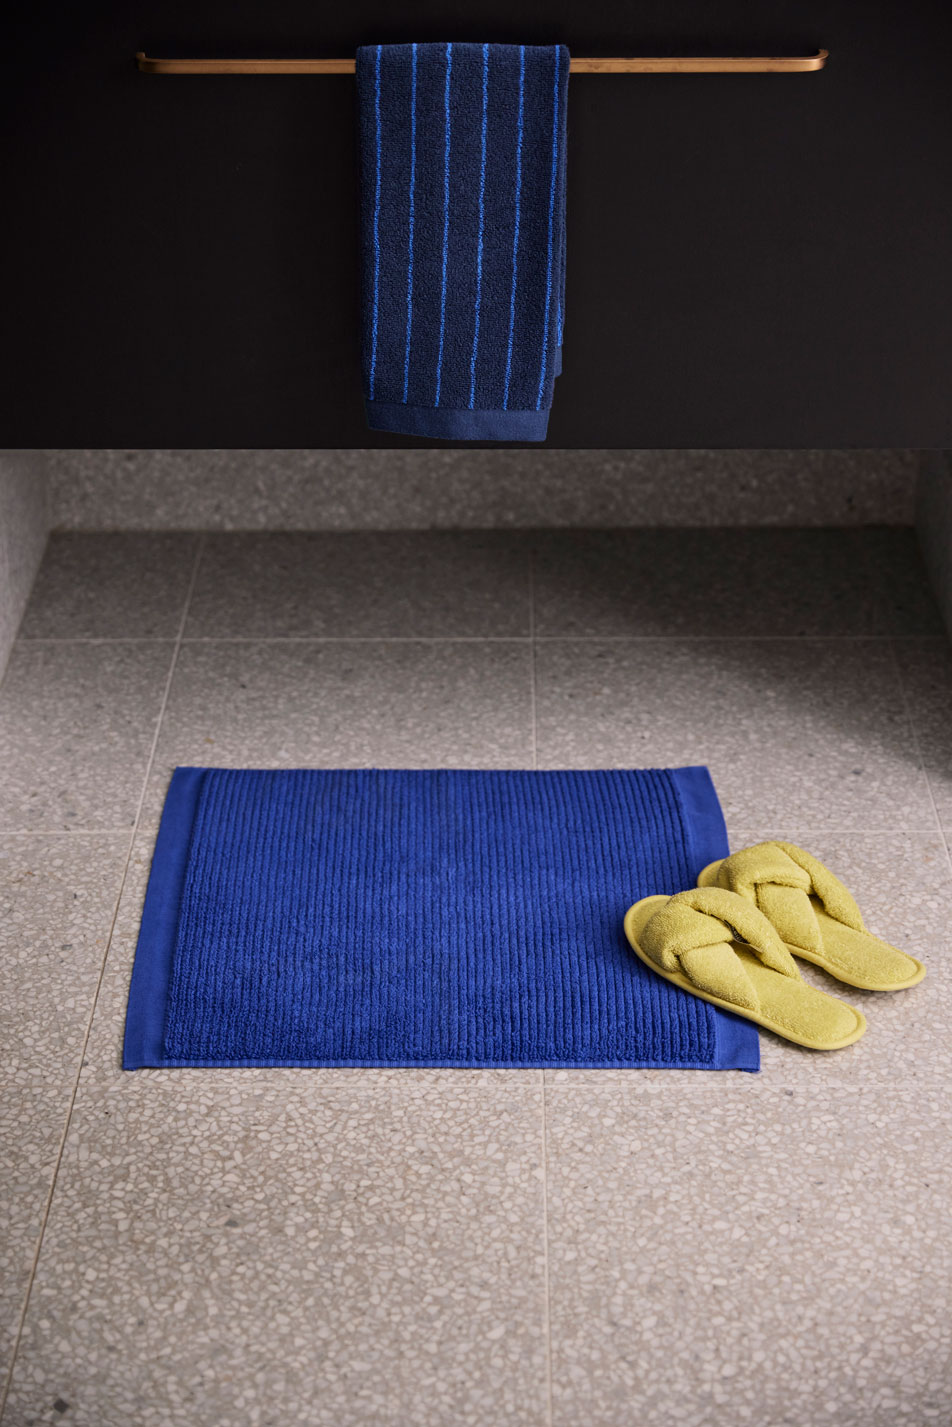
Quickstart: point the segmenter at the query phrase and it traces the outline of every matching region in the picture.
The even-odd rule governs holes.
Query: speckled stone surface
[[[544,1427],[546,1398],[545,1261],[541,1076],[538,1072],[211,1071],[123,1073],[118,1066],[122,1015],[150,846],[139,844],[105,976],[4,1424],[56,1422],[55,1401],[69,1403],[68,1421],[90,1427],[241,1427],[245,1424],[393,1424],[500,1423]]]
[[[952,650],[946,640],[938,639],[897,641],[896,650],[919,755],[926,771],[938,815],[948,840],[952,843]]]
[[[173,638],[177,635],[199,537],[163,534],[128,534],[88,535],[71,533],[51,536],[20,632],[21,638]]]
[[[829,1095],[741,1076],[701,1077],[686,1096],[658,1080],[649,1092],[636,1078],[547,1093],[549,1234],[554,1425],[693,1427],[741,1423],[794,1427],[830,1422],[842,1427],[916,1427],[947,1422],[952,1392],[952,1204],[948,1192],[948,1144],[952,1121],[945,1096],[908,1078],[884,1088]]]
[[[534,537],[535,628],[538,636],[773,635],[865,635],[895,632],[932,633],[942,632],[911,530],[761,530],[741,528],[717,530],[646,529],[553,533]]]
[[[0,1381],[8,1368],[67,1117],[128,845],[128,836],[116,834],[75,838],[60,836],[0,836],[0,1146],[0,1362]]]
[[[165,450],[77,450],[49,452],[53,524],[62,529],[246,529],[297,530],[526,526],[737,525],[822,525],[912,524],[918,453],[908,450],[465,450]]]
[[[360,636],[365,637],[429,636],[433,637],[526,636],[530,629],[529,549],[521,538],[499,533],[425,532],[361,532],[357,533],[242,535],[211,536],[207,542],[190,610],[186,637]]]
[[[0,880],[12,869],[0,936],[9,981],[7,1052],[16,1091],[0,1114],[16,1151],[1,1307],[10,1344],[26,1290],[29,1301],[2,1427],[946,1427],[952,1402],[952,662],[903,533],[714,535],[726,568],[700,554],[693,531],[666,547],[676,579],[656,574],[649,601],[616,560],[611,595],[603,571],[586,560],[539,582],[529,628],[539,637],[503,637],[524,616],[516,581],[500,600],[473,549],[439,611],[432,540],[408,543],[369,592],[356,588],[347,561],[295,558],[283,569],[280,540],[228,545],[193,615],[226,627],[258,617],[270,636],[20,643],[0,695],[0,817],[52,833],[0,837]],[[710,761],[734,846],[785,835],[817,852],[853,889],[870,925],[929,965],[923,985],[892,996],[864,995],[805,967],[805,975],[863,1008],[870,1024],[857,1046],[829,1056],[763,1035],[760,1076],[724,1072],[144,1071],[119,1069],[128,981],[162,794],[176,761],[244,765],[585,766]],[[127,595],[116,568],[94,545],[85,564],[87,605],[72,626],[66,580],[57,595],[66,628],[111,618]],[[132,817],[148,788],[98,996],[96,972],[129,834],[55,834],[57,828]],[[30,1286],[40,1202],[97,995],[52,1205]],[[644,638],[545,636],[542,618],[577,632],[637,610]],[[128,626],[141,634],[158,605],[128,591]],[[259,615],[241,589],[254,578],[270,590]],[[718,632],[761,600],[744,636]],[[280,634],[320,615],[320,638]],[[179,624],[186,612],[180,574],[169,575]]]
[[[536,648],[536,717],[539,766],[668,766],[701,761],[709,765],[729,822],[793,822],[807,828],[862,827],[935,829],[935,815],[929,789],[919,763],[903,695],[889,644],[879,640],[689,640],[543,641]]]
[[[146,816],[157,818],[172,769],[181,764],[241,767],[532,767],[531,692],[531,650],[527,642],[249,642],[190,643],[182,645],[171,688],[146,806]]]
[[[0,763],[3,793],[0,803],[0,831],[132,828],[148,761],[174,646],[170,643],[20,643],[15,645],[0,692]]]
[[[42,555],[48,531],[47,486],[47,462],[42,452],[32,451],[0,450],[0,678],[3,673]]]

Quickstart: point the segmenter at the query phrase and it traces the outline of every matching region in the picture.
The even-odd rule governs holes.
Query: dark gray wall
[[[335,447],[413,444],[364,429],[358,377],[353,79],[345,78],[144,77],[132,67],[136,48],[159,54],[351,54],[359,41],[452,38],[567,42],[576,53],[806,53],[823,44],[833,56],[819,75],[576,77],[571,80],[567,318],[564,373],[558,384],[548,443],[569,448],[952,446],[952,139],[948,69],[952,21],[947,4],[835,0],[659,0],[621,5],[615,0],[410,0],[315,4],[313,0],[159,0],[57,6],[41,1],[20,7],[4,50],[2,101],[9,110],[2,231],[5,335],[0,435],[6,445],[77,447]]]

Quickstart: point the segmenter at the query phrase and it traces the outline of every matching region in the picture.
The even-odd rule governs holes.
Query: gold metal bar
[[[789,73],[816,71],[824,68],[829,51],[822,49],[812,56],[624,58],[572,57],[569,71],[578,74],[632,73],[637,74],[680,73]],[[150,57],[143,52],[136,52],[136,65],[141,72],[155,74],[351,74],[355,72],[355,59],[167,59]]]

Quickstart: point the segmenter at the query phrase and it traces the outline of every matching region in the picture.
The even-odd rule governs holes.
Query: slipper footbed
[[[875,991],[890,991],[906,989],[919,983],[926,975],[926,967],[915,958],[868,932],[859,932],[830,917],[817,897],[811,896],[810,900],[820,926],[823,951],[817,952],[784,942],[791,954],[816,964],[840,981],[860,989]],[[722,863],[718,861],[707,866],[698,877],[698,887],[716,886],[718,871]]]
[[[802,980],[782,975],[765,966],[756,955],[741,943],[731,943],[757,993],[760,1005],[757,1011],[734,1005],[697,987],[684,974],[663,970],[640,949],[640,935],[645,923],[670,899],[664,895],[643,899],[630,908],[625,918],[625,931],[632,948],[652,971],[689,993],[752,1021],[791,1041],[811,1049],[830,1050],[844,1048],[859,1039],[866,1029],[865,1019],[859,1011]]]

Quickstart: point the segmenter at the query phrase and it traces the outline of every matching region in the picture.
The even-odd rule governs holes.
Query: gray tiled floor
[[[526,636],[530,630],[529,575],[523,542],[502,532],[431,532],[422,537],[404,532],[244,535],[209,535],[189,612],[186,637],[435,637]]]
[[[258,641],[185,643],[181,648],[160,735],[146,807],[147,817],[157,817],[172,768],[182,764],[215,764],[225,766],[379,766],[522,767],[531,765],[532,655],[527,643],[498,640],[462,641]]]
[[[532,1427],[814,1426],[913,1427],[950,1419],[948,1081],[952,1024],[948,931],[952,906],[952,662],[906,531],[760,531],[294,536],[83,536],[53,541],[0,696],[0,941],[5,992],[0,1094],[4,1135],[0,1371],[16,1356],[2,1427],[64,1422],[90,1427],[418,1426],[501,1423]],[[669,1072],[247,1071],[124,1074],[118,1067],[124,1005],[154,830],[170,767],[184,761],[250,765],[587,766],[710,762],[736,845],[781,834],[806,843],[846,877],[874,927],[930,964],[924,986],[890,998],[847,993],[868,1015],[869,1034],[849,1051],[821,1058],[765,1035],[760,1077]]]

